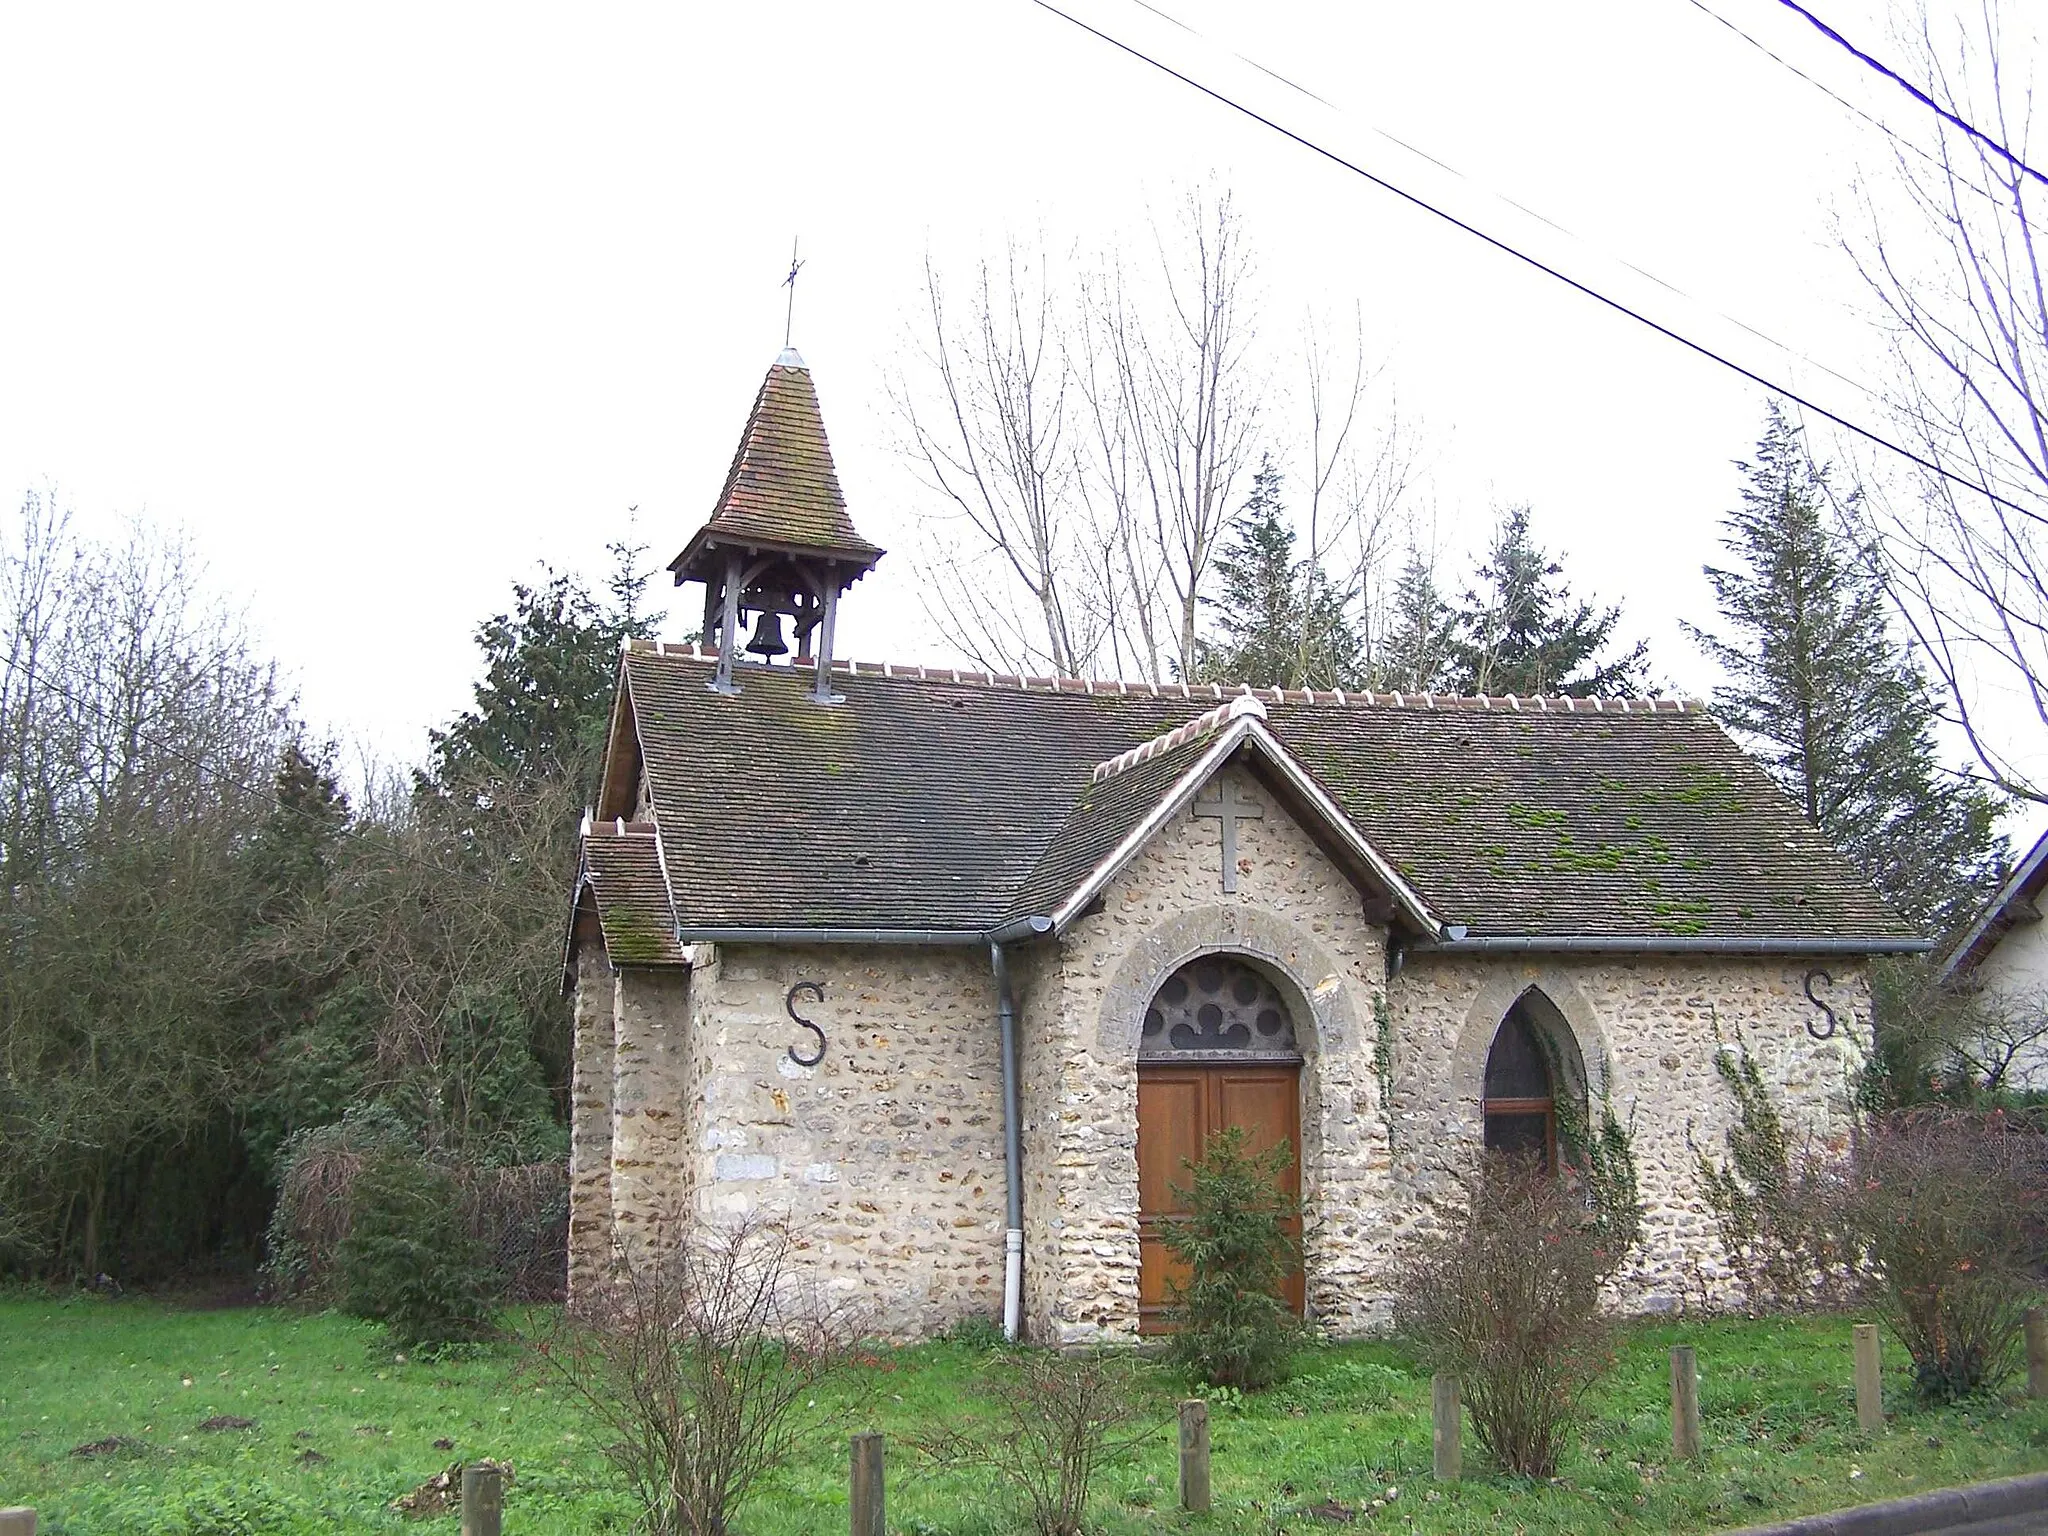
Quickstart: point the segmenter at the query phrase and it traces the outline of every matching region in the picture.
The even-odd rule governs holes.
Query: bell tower
[[[830,684],[836,611],[840,595],[873,567],[885,551],[861,538],[850,521],[834,468],[809,370],[795,349],[786,347],[769,371],[758,393],[720,497],[711,517],[670,565],[677,585],[696,580],[706,587],[702,645],[717,654],[717,669],[709,686],[718,693],[737,694],[736,664],[749,656],[762,665],[792,654],[783,621],[791,621],[795,641],[792,665],[815,667],[814,700],[837,703]]]

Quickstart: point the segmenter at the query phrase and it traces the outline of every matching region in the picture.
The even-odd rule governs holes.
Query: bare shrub
[[[1158,1425],[1139,1423],[1145,1412],[1135,1362],[1126,1356],[1107,1354],[1066,1356],[1049,1350],[1017,1351],[992,1361],[977,1385],[980,1415],[928,1429],[915,1440],[921,1452],[944,1465],[986,1471],[1005,1485],[1022,1508],[1036,1536],[1079,1536],[1093,1483],[1100,1468],[1158,1431]]]
[[[1917,1391],[1929,1401],[1949,1401],[1996,1388],[2017,1369],[2025,1309],[2034,1297],[2048,1245],[2048,1136],[2016,1128],[2003,1113],[1976,1114],[1919,1111],[1876,1121],[1859,1140],[1845,1214],[1881,1274],[1877,1293],[1887,1322],[1913,1358]]]
[[[1600,1310],[1599,1291],[1624,1260],[1578,1195],[1538,1164],[1495,1154],[1465,1181],[1465,1206],[1440,1229],[1413,1242],[1396,1277],[1396,1323],[1429,1369],[1458,1376],[1479,1443],[1503,1471],[1549,1477],[1573,1428],[1583,1415],[1585,1394],[1608,1366],[1611,1326]]]
[[[613,1281],[558,1321],[531,1345],[605,1437],[603,1453],[639,1500],[649,1536],[726,1536],[733,1513],[765,1475],[786,1463],[799,1444],[822,1425],[821,1389],[853,1364],[854,1320],[803,1284],[794,1261],[799,1241],[786,1223],[750,1218],[667,1243],[663,1235],[684,1230],[673,1220],[656,1231],[644,1254],[620,1249]]]

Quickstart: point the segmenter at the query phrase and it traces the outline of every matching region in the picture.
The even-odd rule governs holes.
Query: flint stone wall
[[[569,1186],[568,1283],[572,1299],[588,1296],[604,1277],[611,1252],[612,1103],[613,1083],[613,981],[608,964],[596,942],[586,942],[578,951],[573,1020]]]
[[[1852,1082],[1870,1032],[1868,980],[1859,961],[1829,961],[1830,984],[1814,983],[1838,1019],[1831,1039],[1816,1040],[1807,1027],[1829,1027],[1803,989],[1812,960],[1741,957],[1491,958],[1417,954],[1387,989],[1394,1030],[1392,1177],[1364,1267],[1383,1271],[1403,1234],[1437,1219],[1455,1189],[1454,1174],[1480,1143],[1484,1063],[1497,1025],[1515,999],[1534,986],[1552,1006],[1550,1028],[1567,1030],[1589,1078],[1596,1115],[1603,1090],[1619,1122],[1632,1131],[1644,1217],[1642,1241],[1614,1289],[1617,1304],[1634,1311],[1661,1312],[1687,1302],[1713,1304],[1732,1299],[1732,1277],[1697,1176],[1699,1151],[1726,1162],[1726,1133],[1735,1121],[1733,1097],[1714,1066],[1717,1052],[1740,1044],[1754,1055],[1793,1141],[1839,1152],[1848,1142]],[[1369,1310],[1383,1317],[1385,1298],[1372,1298]]]
[[[695,986],[693,972],[682,968],[625,968],[612,976],[611,1176],[610,1180],[611,1244],[604,1263],[621,1256],[636,1263],[679,1241],[687,1221],[690,1166],[686,1156],[693,1101],[689,1080]]]
[[[1005,1195],[999,1042],[993,981],[986,952],[977,947],[813,948],[722,947],[697,969],[698,1015],[691,1041],[692,1129],[678,1160],[688,1164],[695,1219],[711,1224],[756,1215],[792,1219],[802,1242],[808,1277],[831,1297],[853,1303],[874,1335],[903,1342],[925,1337],[968,1315],[1001,1317]],[[800,1066],[787,1053],[814,1054],[816,1038],[793,1023],[784,1005],[789,988],[801,980],[823,986],[822,1002],[807,994],[796,1005],[827,1034],[826,1054],[815,1067]]]

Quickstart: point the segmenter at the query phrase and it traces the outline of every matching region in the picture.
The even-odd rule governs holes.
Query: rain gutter
[[[979,945],[991,942],[991,931],[978,929],[882,928],[809,928],[774,926],[677,926],[676,938],[679,943],[727,943],[780,945],[803,944],[940,945]]]
[[[1027,916],[1002,925],[987,935],[993,976],[996,984],[1003,1102],[1006,1193],[1005,1270],[1003,1327],[1006,1340],[1018,1341],[1022,1331],[1023,1221],[1020,1078],[1018,1058],[1015,995],[1005,949],[1007,944],[1039,938],[1053,930],[1053,920],[1046,916]]]
[[[1443,939],[1420,941],[1411,946],[1411,953],[1469,954],[1546,952],[1632,954],[1679,953],[1804,956],[1927,953],[1936,947],[1933,940],[1907,937],[1873,938],[1812,937],[1804,938],[1659,935],[1576,936],[1506,935],[1469,936],[1453,927]]]

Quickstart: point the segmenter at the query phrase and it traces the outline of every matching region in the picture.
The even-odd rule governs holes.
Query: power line
[[[1893,69],[1848,41],[1843,35],[1795,0],[1780,0],[1781,4],[1805,19],[1816,29],[1865,65],[1897,84],[1918,101],[1952,125],[1991,149],[2034,180],[2048,186],[2048,176],[2033,168],[2001,143],[1951,111]]]
[[[1983,198],[2003,208],[2004,200],[1992,191],[1969,180],[1922,147],[1901,135],[1881,119],[1871,114],[1789,60],[1701,0],[1686,0],[1696,9],[1741,39],[1759,52],[1823,94],[1853,115],[1881,132],[1902,150],[1912,154]],[[2028,219],[2027,224],[2038,233],[2048,234],[2048,230]]]
[[[1819,404],[1550,265],[1246,105],[1045,0],[1029,0],[1034,5],[1323,158],[1664,337],[1917,466],[2031,520],[2044,520],[2040,511],[2022,505]]]
[[[1821,372],[1881,405],[1883,399],[1866,384],[1797,349],[1626,258],[1599,247],[1541,211],[1500,192],[1409,141],[1368,122],[1362,125],[1370,132],[1454,178],[1547,227],[1571,241],[1609,259],[1647,281],[1775,349],[1784,356]],[[1222,44],[1148,0],[1130,0],[1135,5],[1210,45],[1222,47],[1241,63],[1264,74],[1331,111],[1349,117],[1345,109],[1271,69],[1257,59]]]

